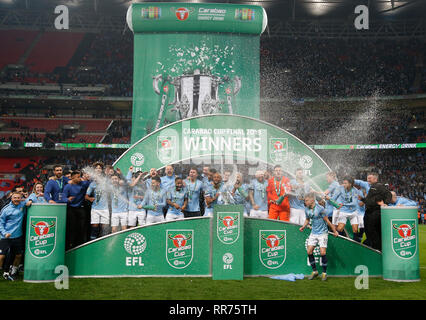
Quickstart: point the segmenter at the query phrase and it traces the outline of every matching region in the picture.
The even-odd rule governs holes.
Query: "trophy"
[[[167,98],[168,87],[167,83],[174,86],[174,98],[172,102],[168,104],[174,107],[169,111],[176,112],[176,120],[179,120],[200,115],[219,113],[222,109],[221,105],[224,101],[221,101],[218,93],[219,85],[230,82],[231,88],[226,89],[228,110],[231,115],[233,113],[232,106],[232,96],[236,96],[240,90],[241,86],[241,78],[236,76],[232,79],[228,76],[219,77],[208,72],[201,72],[200,69],[196,69],[191,73],[175,77],[167,76],[164,80],[162,75],[160,74],[153,77],[153,87],[155,92],[161,96],[161,91],[159,85],[162,82],[164,92],[160,109],[155,129],[159,128],[164,111]]]

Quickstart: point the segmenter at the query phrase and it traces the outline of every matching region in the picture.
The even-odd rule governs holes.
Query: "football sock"
[[[100,228],[99,226],[96,227],[94,226],[91,227],[91,232],[90,239],[93,240],[97,238],[99,234]]]
[[[361,242],[361,238],[362,239],[359,232],[355,233],[353,233],[353,240],[359,242]]]
[[[322,255],[321,258],[321,263],[323,270],[324,273],[326,273],[327,269],[327,263],[328,261],[326,255]]]
[[[313,271],[317,271],[315,262],[315,258],[314,258],[313,254],[309,255],[308,254],[309,262],[310,264],[313,270]]]

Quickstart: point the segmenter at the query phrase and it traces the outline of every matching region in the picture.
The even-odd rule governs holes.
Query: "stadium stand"
[[[282,42],[262,37],[261,46],[261,86],[264,96],[286,96],[294,98],[387,95],[401,95],[426,92],[425,78],[425,68],[423,64],[423,54],[426,49],[425,41],[418,40],[377,40],[373,41],[336,39],[332,41],[317,39],[288,39]],[[72,83],[80,87],[91,86],[105,86],[109,89],[95,93],[108,96],[123,96],[128,97],[132,95],[133,55],[133,43],[131,34],[100,33],[87,38],[83,52],[75,53],[85,34],[80,33],[45,32],[39,40],[24,63],[28,68],[24,77],[1,76],[3,81],[25,81],[29,83],[39,82],[58,83],[58,75],[52,76],[56,67],[61,66],[67,69],[61,76],[61,83]],[[10,59],[2,58],[4,64],[16,63],[16,57],[23,54],[22,49]],[[48,93],[47,88],[37,88],[41,92]],[[72,59],[73,63],[67,66]]]
[[[105,132],[109,125],[111,120],[100,119],[98,120],[89,120],[77,118],[68,119],[66,118],[35,118],[31,117],[27,118],[17,117],[12,117],[1,120],[9,125],[8,131],[14,129],[18,131],[24,130],[37,131],[42,131],[49,132],[58,130],[64,127],[69,128],[77,128],[81,131],[86,132]]]
[[[36,36],[38,32],[29,30],[0,30],[0,37],[3,48],[7,48],[7,50],[0,50],[0,70],[2,70],[6,65],[11,64],[18,64],[20,58],[25,52],[29,47]]]
[[[103,137],[107,134],[107,129],[113,121],[112,119],[96,119],[66,118],[37,118],[31,117],[27,118],[17,117],[3,117],[0,122],[4,124],[0,130],[0,141],[5,142],[10,142],[14,141],[15,147],[25,142],[43,142],[50,139],[52,143],[60,142],[71,143],[97,143],[101,142]]]
[[[287,130],[308,144],[425,143],[426,139],[424,128],[424,100],[409,101],[409,96],[426,93],[425,39],[338,39],[286,38],[284,42],[266,36],[261,38],[261,118]],[[15,149],[22,148],[24,142],[43,142],[46,149],[53,148],[57,142],[89,143],[130,143],[131,107],[114,110],[114,99],[132,97],[133,84],[133,33],[100,32],[94,33],[47,32],[11,30],[0,32],[3,44],[14,49],[0,51],[0,96],[6,100],[0,100],[0,142],[10,142]],[[378,152],[342,154],[332,150],[320,155],[341,175],[347,172],[358,178],[365,178],[366,170],[376,170],[398,194],[417,200],[424,211],[425,188],[424,183],[424,150],[412,153],[399,150],[398,157],[391,153]],[[40,172],[53,163],[61,161],[70,168],[80,168],[101,158],[90,157],[88,151],[78,159],[59,155],[41,163]],[[67,99],[81,99],[82,107],[78,109],[59,110],[49,105],[49,99],[42,99],[51,95],[64,97],[62,108],[66,108]],[[37,97],[39,102],[32,101],[25,111],[15,106],[13,95]],[[110,109],[89,104],[86,96],[107,98]],[[381,97],[391,97],[408,102],[390,107]],[[3,181],[5,185],[11,185],[11,171],[0,169],[0,174],[10,174]],[[356,99],[358,104],[336,103],[340,97],[343,101]],[[22,63],[19,68],[6,68],[6,65]],[[106,162],[113,163],[114,154]],[[368,97],[364,104],[361,97]],[[45,109],[40,108],[46,102]]]
[[[31,72],[42,73],[52,73],[56,67],[62,67],[66,66],[76,50],[84,35],[84,33],[65,32],[45,32],[34,47],[25,62]]]

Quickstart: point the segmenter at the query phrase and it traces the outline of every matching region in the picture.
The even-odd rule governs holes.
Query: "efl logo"
[[[139,167],[143,165],[144,161],[144,155],[142,153],[136,152],[130,158],[131,164],[134,166]]]
[[[225,253],[222,258],[222,259],[225,264],[223,265],[223,269],[226,270],[232,270],[232,263],[234,260],[234,258],[232,254],[230,253]]]
[[[181,21],[185,21],[189,16],[189,10],[186,8],[178,8],[176,11],[176,15],[177,19]]]
[[[145,237],[141,234],[137,233],[132,233],[126,237],[123,244],[125,251],[134,256],[127,256],[125,259],[125,266],[144,266],[144,263],[142,261],[142,256],[138,256],[145,251],[147,245],[147,241]]]
[[[310,169],[312,167],[313,163],[312,157],[308,156],[309,155],[305,155],[300,158],[299,163],[302,167],[302,168],[306,169]]]

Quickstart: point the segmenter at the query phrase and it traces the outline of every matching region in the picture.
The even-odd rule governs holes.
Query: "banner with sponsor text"
[[[381,207],[381,225],[382,241],[383,263],[383,279],[393,281],[407,282],[420,280],[419,247],[419,235],[418,226],[417,207]]]
[[[302,168],[307,181],[316,191],[325,190],[328,186],[325,175],[330,169],[317,153],[296,137],[284,130],[260,120],[238,115],[210,115],[195,117],[172,123],[143,138],[122,154],[120,158],[114,163],[114,167],[119,168],[125,175],[132,165],[134,171],[148,171],[152,168],[161,168],[169,164],[179,163],[197,165],[204,165],[219,168],[223,164],[250,167],[248,175],[254,175],[256,170],[264,170],[267,165],[272,166],[281,165],[286,175],[290,177],[294,175],[297,168]]]
[[[298,231],[300,226],[282,221],[245,217],[240,222],[234,206],[230,206],[228,210],[218,210],[217,223],[213,223],[212,218],[208,217],[190,218],[138,227],[102,237],[66,252],[65,261],[71,277],[111,277],[128,276],[132,277],[155,276],[195,276],[212,277],[216,267],[225,273],[234,271],[243,272],[243,276],[277,275],[292,273],[310,274],[312,270],[306,253],[307,239],[311,230]],[[346,238],[329,235],[328,246],[328,275],[337,275],[354,276],[356,265],[364,265],[368,267],[370,276],[378,276],[382,274],[382,255],[377,251]],[[221,251],[217,255],[213,254],[213,237],[223,240]],[[243,250],[243,256],[228,248],[237,244],[239,250]],[[315,260],[320,264],[320,254],[318,246],[314,251]]]
[[[26,240],[25,263],[24,281],[29,282],[39,282],[54,281],[58,276],[55,272],[55,268],[60,265],[64,265],[65,255],[65,240],[66,218],[66,204],[32,204],[27,210]]]
[[[153,3],[133,3],[129,8],[127,14],[127,22],[134,35],[133,109],[131,142],[134,143],[141,138],[166,124],[193,116],[218,113],[237,114],[259,118],[260,101],[259,94],[260,51],[259,47],[260,35],[266,27],[266,13],[261,6],[211,3]]]

